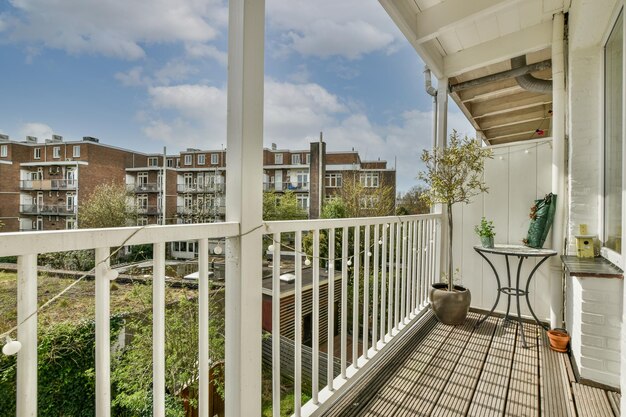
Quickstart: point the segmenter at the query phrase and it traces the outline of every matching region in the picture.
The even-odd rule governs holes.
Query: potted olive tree
[[[452,206],[457,203],[469,203],[471,198],[488,190],[483,180],[484,158],[492,158],[492,151],[480,146],[479,142],[466,136],[462,139],[455,130],[450,137],[448,147],[423,151],[421,159],[425,166],[424,171],[420,172],[418,178],[423,181],[427,188],[423,196],[424,200],[429,204],[442,204],[447,212],[448,228],[447,266],[442,274],[445,282],[433,284],[430,293],[431,305],[436,316],[442,323],[453,325],[464,323],[472,299],[469,290],[459,285],[454,285],[453,272],[453,225]]]

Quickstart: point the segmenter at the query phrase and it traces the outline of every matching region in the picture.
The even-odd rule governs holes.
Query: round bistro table
[[[510,320],[511,297],[516,296],[517,318],[518,323],[522,326],[522,320],[520,306],[520,296],[524,296],[529,309],[533,317],[538,324],[544,328],[548,327],[540,322],[533,310],[528,296],[530,283],[537,269],[549,258],[556,255],[558,253],[551,249],[537,249],[519,245],[509,245],[497,244],[492,248],[486,248],[480,245],[473,246],[474,250],[485,259],[493,271],[497,282],[497,297],[490,311],[477,322],[476,326],[481,325],[486,319],[492,315],[499,301],[501,293],[507,295],[507,308],[504,322]],[[507,277],[507,286],[502,286],[498,272],[491,260],[485,254],[505,256]],[[526,280],[525,288],[521,288],[521,274],[522,264],[524,260],[531,257],[541,258],[531,271]],[[518,261],[515,284],[515,286],[512,286],[511,273],[511,269],[509,261],[509,257],[516,257]],[[527,347],[523,330],[521,331],[522,345]]]

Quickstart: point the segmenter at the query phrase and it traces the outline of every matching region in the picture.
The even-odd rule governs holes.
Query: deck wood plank
[[[610,391],[607,392],[607,393],[610,404],[614,414],[616,417],[620,417],[621,413],[620,412],[620,407],[621,395],[618,393]]]
[[[431,414],[434,417],[462,417],[466,416],[470,406],[472,398],[479,380],[492,340],[497,324],[502,320],[492,317],[474,331],[471,338],[463,352],[449,381]]]
[[[565,366],[565,361],[570,361],[566,353],[560,353],[550,350],[549,343],[545,330],[539,329],[540,333],[539,342],[540,378],[541,402],[541,415],[547,417],[575,417],[576,415],[568,371]]]
[[[497,326],[489,352],[485,363],[469,409],[468,416],[483,417],[501,417],[504,411],[513,357],[513,348],[516,336],[517,328],[515,323],[507,323],[509,324]]]
[[[456,326],[446,342],[437,353],[430,365],[410,387],[411,395],[401,402],[393,416],[395,417],[430,416],[445,388],[455,368],[473,333],[479,315],[471,314],[463,325]]]
[[[579,417],[608,417],[613,416],[613,411],[609,402],[608,396],[604,390],[577,383],[573,383],[572,386],[577,412]]]
[[[360,415],[365,416],[379,416],[384,417],[391,416],[397,409],[402,401],[411,394],[410,387],[415,380],[419,378],[422,374],[429,366],[433,358],[442,347],[454,329],[455,328],[438,323],[428,337],[404,362],[401,370],[389,380],[382,390],[376,394],[367,407]]]
[[[389,352],[389,358],[377,365],[377,369],[373,370],[371,375],[357,382],[350,392],[340,398],[334,406],[324,414],[324,417],[348,417],[357,416],[373,397],[386,386],[388,380],[401,371],[403,364],[398,358],[405,358],[413,354],[414,351],[419,348],[424,340],[431,337],[432,330],[437,326],[441,326],[434,317],[424,323],[423,327],[412,336],[405,346],[394,348],[392,352]]]
[[[538,381],[537,333],[536,326],[525,323],[521,326],[518,326],[518,332],[508,393],[505,411],[505,417],[539,417],[539,379]],[[521,331],[523,331],[527,342],[527,347],[522,346]]]

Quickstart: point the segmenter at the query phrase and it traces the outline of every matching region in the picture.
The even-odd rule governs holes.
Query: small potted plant
[[[475,229],[476,234],[480,237],[482,246],[486,248],[494,248],[494,240],[495,234],[494,230],[493,221],[489,220],[489,221],[483,216],[479,225],[475,225]]]

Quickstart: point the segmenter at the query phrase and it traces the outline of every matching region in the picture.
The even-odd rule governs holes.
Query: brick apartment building
[[[77,227],[77,213],[80,202],[88,198],[95,186],[105,181],[125,183],[124,167],[147,166],[147,155],[102,144],[96,138],[84,137],[82,141],[64,142],[61,136],[56,135],[42,143],[33,137],[27,137],[25,142],[11,141],[4,134],[0,138],[0,219],[5,225],[2,231],[57,230]]]
[[[55,135],[42,143],[32,136],[22,142],[12,141],[5,135],[0,135],[0,219],[5,225],[2,231],[55,230],[78,227],[77,218],[79,207],[89,196],[97,184],[110,181],[125,184],[137,208],[139,225],[208,222],[224,221],[225,215],[226,150],[191,149],[172,155],[155,154],[148,154],[101,144],[97,138],[84,137],[82,141],[64,142],[62,137]],[[279,193],[290,191],[295,193],[299,206],[308,212],[310,218],[318,218],[324,201],[339,195],[346,181],[358,181],[367,189],[375,189],[382,186],[391,186],[395,195],[395,169],[387,168],[387,161],[362,161],[357,151],[337,152],[326,152],[326,142],[311,142],[308,150],[277,149],[276,145],[264,150],[263,190]],[[365,211],[377,201],[364,197],[363,202]]]

